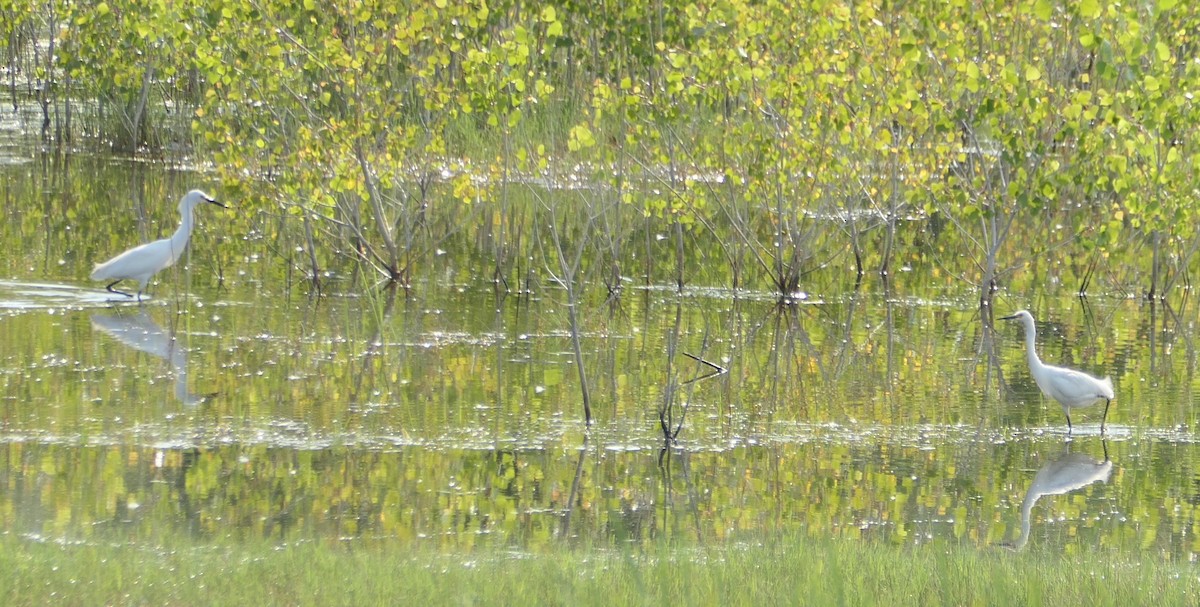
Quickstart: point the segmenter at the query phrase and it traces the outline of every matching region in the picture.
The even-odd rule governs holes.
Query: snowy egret
[[[112,280],[105,288],[111,292],[132,297],[129,293],[115,289],[115,285],[125,279],[137,280],[139,284],[137,299],[141,302],[141,296],[152,276],[158,272],[174,264],[181,255],[189,240],[193,227],[193,209],[202,202],[213,204],[224,208],[228,208],[200,190],[191,190],[181,198],[178,209],[182,217],[180,225],[171,237],[151,242],[132,248],[101,264],[96,265],[91,274],[91,280]]]
[[[1030,372],[1042,392],[1060,403],[1067,418],[1069,433],[1072,429],[1070,414],[1070,408],[1090,406],[1102,400],[1106,403],[1101,425],[1101,433],[1104,432],[1107,413],[1112,400],[1115,396],[1111,379],[1107,377],[1100,379],[1079,371],[1042,363],[1035,350],[1036,331],[1034,317],[1027,311],[1021,310],[999,320],[1018,320],[1023,324],[1027,350],[1027,358]]]

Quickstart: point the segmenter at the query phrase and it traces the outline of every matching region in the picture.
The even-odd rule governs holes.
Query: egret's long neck
[[[1014,544],[1014,548],[1019,550],[1025,546],[1029,540],[1031,529],[1031,515],[1033,507],[1042,494],[1033,492],[1031,487],[1024,500],[1022,505],[1021,518],[1021,529],[1020,536]]]
[[[180,257],[188,242],[193,228],[193,210],[189,208],[182,211],[182,221],[178,228],[170,238],[171,254],[171,259],[172,265]]]
[[[1028,363],[1031,369],[1038,368],[1043,365],[1036,352],[1036,329],[1033,322],[1026,323],[1025,337],[1027,349],[1027,357]]]

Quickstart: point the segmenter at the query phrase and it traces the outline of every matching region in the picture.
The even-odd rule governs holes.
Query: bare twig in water
[[[686,403],[680,406],[680,414],[677,424],[673,418],[672,412],[673,408],[672,401],[675,395],[675,390],[679,387],[685,386],[701,380],[725,374],[728,369],[704,359],[686,352],[680,352],[685,356],[707,366],[710,370],[703,374],[675,385],[673,378],[669,384],[665,394],[664,406],[660,407],[659,412],[660,425],[665,439],[669,442],[674,442],[681,431],[688,408]]]
[[[681,385],[685,385],[704,379],[724,374],[728,372],[728,369],[704,359],[690,354],[686,352],[680,352],[684,355],[709,367],[711,371],[703,375],[693,378],[682,383]]]

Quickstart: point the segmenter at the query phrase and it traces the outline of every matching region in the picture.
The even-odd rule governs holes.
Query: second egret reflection
[[[92,326],[127,346],[169,362],[171,366],[175,384],[174,389],[175,397],[185,405],[196,405],[202,403],[213,395],[198,395],[188,391],[187,354],[186,348],[176,339],[174,334],[165,332],[143,309],[136,314],[130,315],[117,315],[91,314]]]
[[[1096,482],[1107,483],[1112,472],[1113,464],[1108,457],[1105,443],[1105,458],[1102,462],[1081,453],[1074,453],[1069,450],[1057,459],[1042,467],[1035,476],[1023,500],[1021,511],[1021,530],[1019,538],[1008,546],[1019,551],[1028,543],[1031,529],[1032,508],[1042,496],[1066,494]]]

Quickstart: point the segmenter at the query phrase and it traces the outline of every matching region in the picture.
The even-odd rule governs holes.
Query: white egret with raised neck
[[[1104,433],[1108,409],[1115,395],[1111,379],[1107,377],[1101,379],[1077,370],[1045,364],[1041,361],[1035,350],[1036,330],[1034,318],[1027,310],[1021,310],[999,320],[1019,320],[1024,328],[1028,363],[1030,371],[1042,393],[1060,403],[1068,421],[1068,433],[1073,431],[1070,413],[1071,408],[1086,407],[1102,401],[1106,402],[1101,424],[1101,433]]]
[[[214,204],[223,208],[228,208],[199,189],[195,189],[190,191],[181,198],[178,209],[181,215],[181,223],[171,237],[150,242],[130,249],[101,264],[95,266],[90,276],[92,280],[112,280],[106,287],[108,291],[130,297],[135,295],[113,288],[120,282],[127,279],[136,280],[139,285],[137,296],[138,302],[151,278],[160,271],[174,264],[182,254],[187,245],[194,226],[193,209],[202,203]]]

